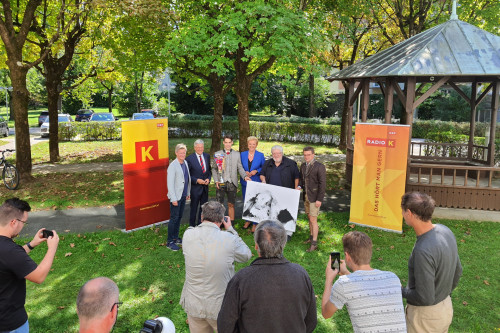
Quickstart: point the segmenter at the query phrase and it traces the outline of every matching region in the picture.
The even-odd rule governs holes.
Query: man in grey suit
[[[233,137],[230,135],[225,135],[223,141],[224,149],[216,152],[215,156],[224,155],[224,160],[221,171],[223,182],[220,178],[219,169],[216,163],[212,166],[213,177],[216,184],[216,198],[220,203],[224,204],[224,200],[226,193],[228,200],[228,214],[232,222],[234,221],[235,217],[234,207],[238,185],[238,172],[242,178],[248,181],[251,179],[245,175],[246,173],[241,163],[240,154],[239,152],[232,149],[233,141]]]
[[[180,249],[178,245],[182,244],[182,240],[179,236],[179,229],[186,200],[190,199],[191,180],[187,161],[185,161],[187,148],[184,144],[180,143],[175,148],[176,159],[171,162],[167,170],[167,183],[168,193],[167,195],[170,201],[170,220],[168,224],[168,230],[167,247],[173,251],[177,251]]]

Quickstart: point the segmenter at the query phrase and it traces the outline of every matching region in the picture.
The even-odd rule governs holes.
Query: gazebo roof
[[[483,30],[477,27],[457,19],[453,19],[425,31],[348,67],[329,77],[328,80],[357,79],[370,77],[427,76],[454,75],[459,76],[493,76],[500,75],[500,37]]]

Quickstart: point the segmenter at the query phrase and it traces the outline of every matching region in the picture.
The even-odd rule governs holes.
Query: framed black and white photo
[[[247,185],[242,217],[246,220],[259,223],[264,220],[269,219],[277,220],[283,223],[286,230],[291,232],[295,232],[300,196],[300,191],[294,189],[257,182],[249,181]]]

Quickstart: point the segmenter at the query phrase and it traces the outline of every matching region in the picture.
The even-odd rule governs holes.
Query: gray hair
[[[224,218],[225,208],[222,204],[216,201],[209,201],[202,205],[202,221],[214,222],[215,223],[220,223],[222,222]]]
[[[175,153],[177,153],[179,150],[184,149],[187,151],[187,148],[185,144],[181,143],[180,143],[176,145],[175,149]]]
[[[280,154],[283,154],[283,147],[279,145],[276,145],[271,148],[271,154],[274,150],[278,150],[282,153]]]
[[[264,220],[259,223],[255,231],[254,236],[254,242],[258,245],[258,249],[260,257],[267,258],[282,257],[284,248],[287,241],[287,236],[286,231],[282,223],[276,220]]]
[[[106,315],[111,309],[114,303],[119,301],[119,289],[115,282],[106,277],[99,277],[88,281],[82,286],[77,297],[77,312],[79,317],[82,318],[89,319],[100,318]]]
[[[204,146],[204,141],[202,139],[198,139],[194,142],[194,146],[193,144],[194,148],[196,145],[200,145],[200,144]]]

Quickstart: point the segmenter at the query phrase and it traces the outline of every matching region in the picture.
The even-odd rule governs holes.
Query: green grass
[[[52,173],[44,175],[40,174],[34,175],[34,179],[28,183],[21,183],[19,188],[15,191],[10,191],[1,184],[0,189],[0,197],[5,198],[16,196],[29,201],[33,210],[62,209],[67,209],[79,207],[94,207],[123,204],[124,200],[123,193],[123,174],[120,170],[115,172],[97,172],[75,173]]]
[[[53,268],[45,282],[41,286],[27,282],[27,309],[29,316],[31,332],[76,332],[78,321],[75,310],[75,301],[79,289],[86,280],[99,276],[107,276],[116,281],[120,289],[120,300],[125,303],[121,307],[114,332],[138,332],[145,320],[159,316],[169,317],[176,325],[177,332],[189,332],[185,323],[186,315],[178,303],[184,281],[184,263],[182,251],[172,252],[164,247],[167,231],[165,227],[146,229],[127,234],[117,231],[80,234],[63,234]],[[468,221],[435,220],[450,227],[456,236],[464,272],[457,288],[453,293],[454,318],[449,332],[498,332],[500,321],[498,308],[499,272],[498,263],[500,224]],[[329,252],[333,250],[341,250],[341,238],[344,233],[352,229],[366,232],[372,238],[374,246],[372,267],[395,272],[405,285],[407,277],[407,261],[415,241],[415,233],[405,225],[403,234],[390,233],[357,226],[353,228],[347,224],[348,213],[328,213],[320,215],[320,247],[318,252],[306,253],[302,242],[308,234],[304,215],[299,216],[298,229],[292,240],[285,248],[285,256],[293,262],[301,264],[309,273],[317,296],[318,320],[317,332],[351,332],[352,328],[348,314],[345,308],[337,312],[332,319],[326,320],[321,317],[320,303],[324,285],[324,271]],[[46,249],[44,244],[32,252],[32,256],[37,263],[43,258]],[[241,220],[238,229],[256,257],[251,234],[241,231]],[[19,239],[17,243],[22,244],[29,239]],[[246,264],[237,264],[237,269],[243,268]],[[183,224],[181,233],[186,229]]]
[[[9,143],[9,141],[3,140],[0,139],[0,146],[5,145]]]

